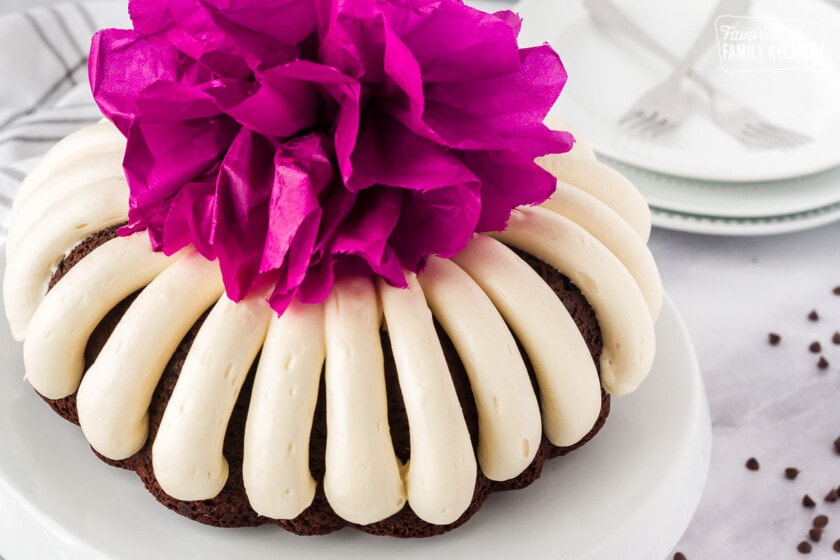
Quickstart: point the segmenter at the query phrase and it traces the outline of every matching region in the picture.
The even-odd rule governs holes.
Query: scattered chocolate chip
[[[785,477],[790,480],[795,480],[800,472],[798,468],[790,467],[785,469]]]
[[[837,489],[833,489],[824,497],[824,501],[832,503],[837,502],[838,498],[838,493]]]
[[[836,453],[839,454],[840,454],[840,437],[839,437],[834,440],[833,445]]]
[[[768,335],[768,341],[770,345],[775,346],[779,344],[781,340],[781,336],[779,334],[770,332]]]
[[[812,508],[816,506],[816,503],[808,494],[804,495],[802,501],[802,505],[807,508]]]
[[[810,543],[806,541],[801,541],[797,547],[797,551],[801,553],[806,554],[810,553],[812,551],[812,547]]]
[[[819,320],[819,316],[816,310],[812,310],[807,316],[810,321],[817,321]]]
[[[822,370],[824,370],[828,368],[830,364],[829,363],[824,356],[820,356],[820,357],[817,363],[817,367]]]
[[[687,558],[684,554],[680,552],[676,552],[673,557],[673,560],[687,560]]]
[[[746,464],[746,468],[749,470],[754,471],[758,471],[760,467],[759,462],[753,457],[752,457],[747,460]]]
[[[812,527],[821,529],[824,528],[828,525],[829,520],[826,515],[817,515],[813,520]]]
[[[808,533],[810,539],[815,543],[820,541],[823,531],[822,529],[815,528],[811,528]]]
[[[811,343],[809,347],[809,351],[813,353],[820,353],[822,349],[821,344],[817,341]]]
[[[840,331],[835,331],[835,332],[832,337],[832,343],[836,345],[840,345]]]
[[[840,295],[840,286],[833,288],[833,293],[836,295]]]
[[[833,545],[833,550],[836,552],[840,552],[840,539],[839,539],[835,541]]]

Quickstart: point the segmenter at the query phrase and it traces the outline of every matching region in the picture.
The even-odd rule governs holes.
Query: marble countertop
[[[797,557],[796,544],[807,539],[814,515],[826,514],[830,521],[810,558],[840,558],[831,546],[840,536],[840,502],[826,503],[823,497],[840,484],[840,456],[832,446],[840,431],[840,345],[832,343],[832,334],[840,330],[840,297],[831,291],[840,284],[840,223],[800,233],[752,238],[703,236],[654,229],[650,245],[660,267],[665,287],[683,318],[692,337],[704,377],[713,423],[713,449],[708,483],[696,515],[676,549],[690,560],[727,559],[780,559]],[[0,13],[36,3],[47,4],[51,0],[5,0],[0,3]],[[790,466],[801,470],[795,481],[786,479],[783,472]],[[761,468],[754,472],[744,467],[748,458],[756,457]],[[772,347],[767,341],[769,332],[781,334],[781,343]],[[806,493],[818,503],[810,510],[800,504]],[[484,0],[485,5],[503,7],[506,0]],[[822,354],[830,365],[822,371],[816,364]],[[823,351],[813,354],[808,347],[817,340]],[[816,322],[807,318],[812,309],[820,315]]]
[[[824,502],[823,497],[840,484],[840,458],[832,443],[840,434],[840,345],[833,344],[831,335],[840,329],[840,297],[832,292],[840,283],[840,223],[805,232],[758,238],[712,237],[654,229],[650,245],[661,271],[664,284],[680,312],[691,335],[705,381],[713,423],[713,450],[707,487],[695,517],[676,550],[683,552],[688,559],[777,559],[797,557],[796,545],[806,539],[814,516],[825,513],[830,521],[810,558],[835,557],[831,547],[840,536],[840,503]],[[802,471],[794,481],[786,479],[783,472],[790,466]],[[750,456],[757,459],[761,469],[753,472],[744,467]],[[818,503],[812,510],[800,505],[806,493]],[[770,331],[782,336],[777,347],[767,343]],[[818,340],[823,352],[813,354],[808,347]],[[830,363],[823,371],[817,365],[820,354]],[[813,309],[820,316],[816,322],[807,317]]]

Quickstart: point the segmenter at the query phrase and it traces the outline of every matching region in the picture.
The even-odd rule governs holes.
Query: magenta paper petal
[[[331,249],[332,254],[344,256],[336,262],[338,268],[346,274],[361,275],[380,275],[394,286],[405,287],[406,282],[399,259],[388,240],[400,217],[401,194],[398,190],[378,187],[361,192],[353,210],[343,224]]]
[[[156,243],[160,245],[167,254],[171,254],[191,244],[195,245],[197,250],[208,259],[216,259],[215,248],[209,242],[215,230],[215,221],[216,191],[214,181],[187,183],[172,199],[167,214],[160,218],[168,218],[169,213],[180,218],[179,220],[152,220],[148,227],[149,231]]]
[[[463,250],[476,229],[480,214],[482,198],[478,181],[457,185],[426,191],[404,191],[403,202],[399,221],[395,228],[390,241],[406,267],[415,271],[421,268],[427,255],[435,255],[447,258],[453,257]]]
[[[286,275],[289,288],[300,285],[312,257],[323,212],[319,198],[322,193],[332,182],[334,174],[329,152],[329,141],[323,135],[311,134],[282,145],[274,157],[275,173],[274,182],[269,203],[269,228],[260,268],[261,272],[281,268],[285,262],[289,264]]]
[[[88,63],[89,77],[93,94],[102,111],[110,118],[123,134],[127,134],[128,128],[133,116],[139,112],[136,103],[137,96],[148,87],[160,81],[196,84],[210,76],[194,64],[184,64],[177,50],[170,46],[163,46],[149,41],[132,31],[107,29],[94,34]]]
[[[399,122],[383,112],[374,111],[369,109],[361,126],[357,146],[352,159],[355,172],[346,185],[355,192],[379,184],[417,190],[427,190],[451,185],[474,182],[476,178],[451,151],[424,138],[413,134]]]
[[[101,109],[127,137],[124,167],[129,186],[129,223],[120,234],[147,230],[153,248],[170,254],[191,244],[207,258],[218,260],[228,296],[237,301],[256,290],[266,291],[271,307],[281,314],[295,297],[304,302],[323,301],[337,278],[348,275],[376,275],[395,286],[406,286],[404,270],[420,271],[429,255],[452,257],[464,248],[474,232],[503,229],[515,206],[542,203],[554,190],[554,179],[533,162],[537,156],[569,150],[574,139],[567,133],[548,130],[542,122],[566,82],[566,73],[557,55],[547,46],[519,50],[516,40],[522,21],[510,11],[487,14],[453,0],[167,0],[129,0],[134,31],[106,30],[94,36],[90,59],[91,88]]]
[[[505,18],[483,12],[465,5],[459,0],[438,0],[423,2],[404,1],[386,2],[384,10],[400,37],[419,62],[425,82],[463,82],[503,75],[517,70],[519,59],[516,37],[520,29],[512,27]],[[425,8],[416,5],[425,3]]]
[[[461,157],[465,164],[471,168],[481,181],[481,198],[483,202],[479,219],[474,231],[483,232],[505,230],[512,209],[518,206],[533,204],[534,197],[541,201],[545,200],[556,190],[556,178],[534,162],[533,158],[512,152],[489,153],[485,152],[464,152]],[[520,183],[529,185],[529,189],[511,189],[510,185]]]
[[[258,85],[239,80],[228,82],[208,91],[222,110],[239,123],[265,136],[282,137],[290,137],[302,129],[314,126],[317,122],[318,94],[315,84],[295,79],[285,79],[277,86],[264,82]]]
[[[265,244],[269,218],[268,206],[274,182],[275,171],[272,162],[276,147],[264,137],[244,128],[233,142],[222,163],[216,186],[216,200],[211,241],[216,251],[228,295],[236,301],[242,299],[256,283],[260,270],[262,250]]]

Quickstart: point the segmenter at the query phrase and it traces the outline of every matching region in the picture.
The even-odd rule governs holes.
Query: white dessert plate
[[[776,216],[752,218],[711,216],[707,215],[679,212],[651,206],[652,222],[654,226],[672,230],[713,235],[734,236],[759,236],[791,233],[820,227],[840,220],[840,203],[804,212]]]
[[[840,220],[840,167],[804,177],[770,182],[742,183],[726,183],[703,181],[657,173],[602,156],[601,159],[631,180],[643,194],[651,207],[653,225],[668,229],[707,234],[747,236],[780,234],[809,229]]]
[[[749,15],[754,17],[804,21],[803,29],[817,41],[823,36],[822,57],[811,68],[769,71],[725,72],[713,47],[695,66],[706,78],[722,90],[747,103],[771,121],[811,136],[813,141],[798,148],[786,150],[756,150],[747,148],[711,123],[707,98],[698,90],[690,89],[693,110],[682,126],[652,142],[619,130],[617,122],[641,94],[668,77],[672,68],[619,33],[607,30],[592,20],[581,1],[524,0],[514,7],[524,19],[520,40],[525,46],[549,42],[562,57],[570,78],[553,111],[586,132],[597,152],[636,166],[668,174],[712,181],[769,181],[814,173],[840,165],[840,10],[821,0],[754,0]],[[716,0],[680,2],[613,0],[631,17],[678,57],[687,50],[716,5]]]
[[[678,212],[724,217],[751,218],[763,218],[808,212],[840,203],[840,166],[822,172],[801,177],[774,181],[734,183],[707,181],[657,173],[645,168],[641,168],[601,155],[600,159],[624,175],[634,183],[651,206]]]
[[[178,516],[158,504],[133,473],[107,466],[94,457],[78,428],[55,415],[24,380],[20,345],[12,340],[5,320],[0,320],[0,554],[8,560],[59,558],[66,560],[216,558],[274,559],[280,557],[367,559],[392,558],[545,556],[567,560],[663,560],[683,533],[699,501],[709,466],[711,433],[709,415],[702,380],[688,335],[672,303],[667,299],[657,326],[658,352],[651,376],[636,393],[613,401],[613,409],[605,428],[592,442],[568,457],[547,462],[542,479],[526,490],[492,496],[475,518],[462,528],[439,538],[407,541],[369,536],[347,529],[325,537],[299,538],[272,526],[233,530],[207,527]]]

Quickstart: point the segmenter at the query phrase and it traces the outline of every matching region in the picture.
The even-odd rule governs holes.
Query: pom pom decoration
[[[474,232],[503,230],[513,207],[543,202],[555,190],[555,179],[533,162],[536,157],[570,150],[573,140],[569,133],[549,130],[542,122],[567,80],[559,56],[547,45],[521,50],[516,43],[521,20],[511,12],[486,13],[452,0],[132,0],[129,5],[134,30],[103,29],[93,38],[89,66],[92,91],[101,110],[128,139],[123,165],[130,190],[129,221],[121,235],[147,230],[153,249],[171,254],[190,244],[208,259],[218,259],[228,296],[237,302],[254,289],[268,289],[270,306],[280,314],[295,297],[304,302],[321,302],[340,275],[379,275],[392,285],[405,286],[404,269],[419,271],[428,255],[452,257],[465,247]]]

